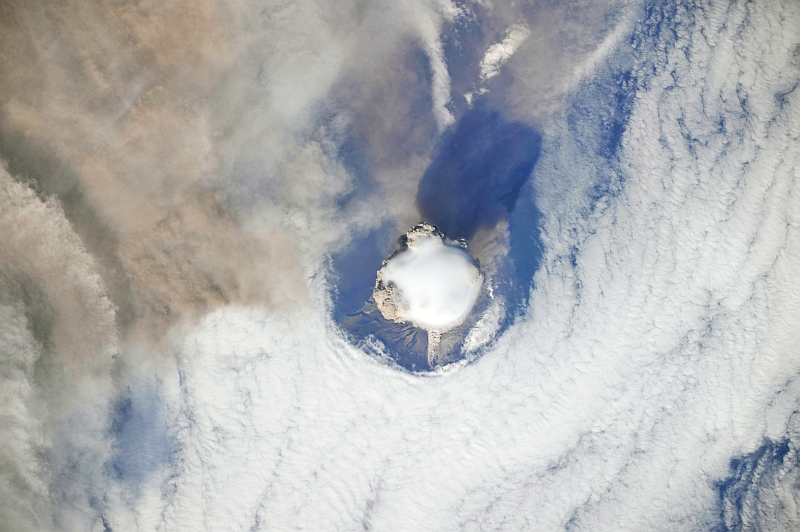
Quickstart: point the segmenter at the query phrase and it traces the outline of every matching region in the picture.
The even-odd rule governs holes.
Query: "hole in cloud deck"
[[[336,281],[333,294],[333,318],[356,345],[416,373],[481,354],[526,309],[529,291],[542,254],[538,226],[539,215],[529,177],[540,153],[541,138],[535,129],[520,123],[507,121],[499,111],[491,108],[483,100],[477,100],[442,137],[436,153],[420,181],[415,204],[425,221],[401,237],[395,250],[391,246],[397,231],[388,222],[366,235],[358,236],[348,247],[331,258]]]

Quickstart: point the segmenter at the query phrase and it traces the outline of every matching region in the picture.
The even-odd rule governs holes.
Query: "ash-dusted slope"
[[[443,332],[463,322],[472,309],[479,296],[483,279],[477,260],[470,255],[465,241],[455,241],[448,239],[432,225],[422,222],[406,233],[402,248],[385,261],[378,272],[373,297],[384,318],[400,323],[409,322],[430,332]]]

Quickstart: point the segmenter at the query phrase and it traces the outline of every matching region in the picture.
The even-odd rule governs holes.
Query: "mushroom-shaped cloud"
[[[480,294],[483,277],[478,262],[469,252],[465,240],[450,240],[433,225],[423,222],[411,229],[400,241],[401,248],[383,262],[382,268],[378,271],[373,297],[384,318],[400,323],[409,322],[432,333],[444,332],[462,323],[469,314]]]

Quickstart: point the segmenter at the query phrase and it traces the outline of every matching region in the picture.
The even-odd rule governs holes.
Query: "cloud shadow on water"
[[[424,174],[418,188],[417,205],[424,219],[436,225],[450,238],[471,238],[479,228],[493,226],[501,219],[509,216],[514,209],[522,187],[530,175],[540,153],[541,137],[534,129],[521,123],[505,121],[499,112],[477,105],[462,117],[453,131],[444,137],[441,148]]]

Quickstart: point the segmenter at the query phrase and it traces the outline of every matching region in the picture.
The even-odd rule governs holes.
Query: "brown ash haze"
[[[794,0],[485,0],[217,0],[0,0],[0,532],[365,530],[378,531],[792,531],[800,529],[800,59],[800,4]],[[434,336],[409,320],[386,320],[372,294],[379,268],[421,220],[448,239],[480,284],[480,293]],[[406,288],[419,280],[404,273]]]

